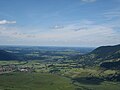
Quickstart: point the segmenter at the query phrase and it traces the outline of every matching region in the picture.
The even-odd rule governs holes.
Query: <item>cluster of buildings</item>
[[[6,73],[15,72],[15,71],[18,72],[33,72],[34,70],[34,68],[30,67],[19,67],[16,65],[0,65],[0,74]]]
[[[7,73],[12,72],[16,70],[16,66],[14,65],[1,65],[0,68],[0,74],[5,73]]]

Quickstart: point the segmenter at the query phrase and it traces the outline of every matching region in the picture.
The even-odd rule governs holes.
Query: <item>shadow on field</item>
[[[88,84],[97,85],[101,84],[104,80],[100,78],[94,77],[76,77],[78,78],[74,78],[73,80],[83,84]]]

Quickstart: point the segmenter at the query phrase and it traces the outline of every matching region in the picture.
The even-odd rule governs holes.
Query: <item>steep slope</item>
[[[120,69],[120,60],[118,61],[105,62],[101,63],[100,66],[107,69]]]
[[[116,45],[114,46],[102,46],[97,48],[91,52],[85,55],[79,57],[81,62],[81,59],[83,63],[89,65],[99,64],[105,61],[114,60],[112,61],[117,60],[120,58],[120,45]]]
[[[103,46],[99,47],[91,52],[90,54],[95,54],[95,56],[96,54],[95,59],[101,59],[99,58],[107,60],[110,59],[115,59],[120,58],[120,45],[116,45],[114,46]]]

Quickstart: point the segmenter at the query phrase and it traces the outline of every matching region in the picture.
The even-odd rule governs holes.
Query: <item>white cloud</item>
[[[47,41],[48,41],[49,45],[52,41],[52,44],[59,45],[61,44],[66,45],[78,45],[87,46],[85,45],[92,46],[96,46],[103,45],[116,44],[120,43],[120,39],[118,38],[120,38],[119,33],[115,31],[113,27],[104,24],[104,25],[93,23],[88,23],[88,20],[85,24],[85,20],[84,23],[82,22],[71,24],[64,26],[65,27],[60,30],[56,31],[55,30],[47,33],[40,33],[36,35],[36,38],[40,40],[41,39]],[[80,30],[75,30],[78,29]]]
[[[61,25],[56,25],[50,28],[55,29],[63,29],[65,27]]]
[[[16,28],[11,28],[9,27],[5,29],[6,28],[0,28],[0,39],[1,37],[0,41],[5,43],[6,41],[10,41],[7,43],[14,43],[28,45],[64,45],[69,46],[69,45],[73,46],[77,45],[78,46],[96,46],[103,45],[116,44],[120,43],[120,37],[119,33],[114,30],[115,25],[113,28],[111,25],[101,24],[96,24],[96,23],[92,21],[85,20],[83,21],[82,21],[70,24],[64,25],[64,28],[62,28],[59,30],[50,29],[46,31],[42,32],[39,31],[35,33],[26,32],[26,34],[23,30]],[[33,30],[28,30],[31,31]],[[2,38],[3,37],[5,38]]]
[[[16,22],[17,21],[12,21],[4,20],[0,20],[0,25],[9,24],[15,24]]]
[[[104,12],[106,13],[103,13],[103,16],[108,20],[117,19],[115,18],[119,19],[120,17],[120,9],[116,8],[117,9],[111,9]]]
[[[80,1],[87,2],[95,2],[97,0],[82,0]]]

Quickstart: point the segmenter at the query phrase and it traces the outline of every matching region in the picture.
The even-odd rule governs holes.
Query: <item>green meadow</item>
[[[74,90],[75,88],[75,86],[71,84],[71,80],[67,78],[56,75],[44,73],[45,74],[41,73],[11,73],[7,74],[4,74],[0,75],[0,90]]]
[[[2,74],[0,76],[0,90],[119,90],[120,84],[119,82],[109,82],[105,81],[100,84],[96,84],[90,83],[90,81],[86,83],[84,80],[84,84],[81,80],[81,82],[74,82],[69,78],[68,78],[61,76],[53,74],[47,73],[27,73],[21,72],[23,73],[17,72],[12,72],[14,73]]]

